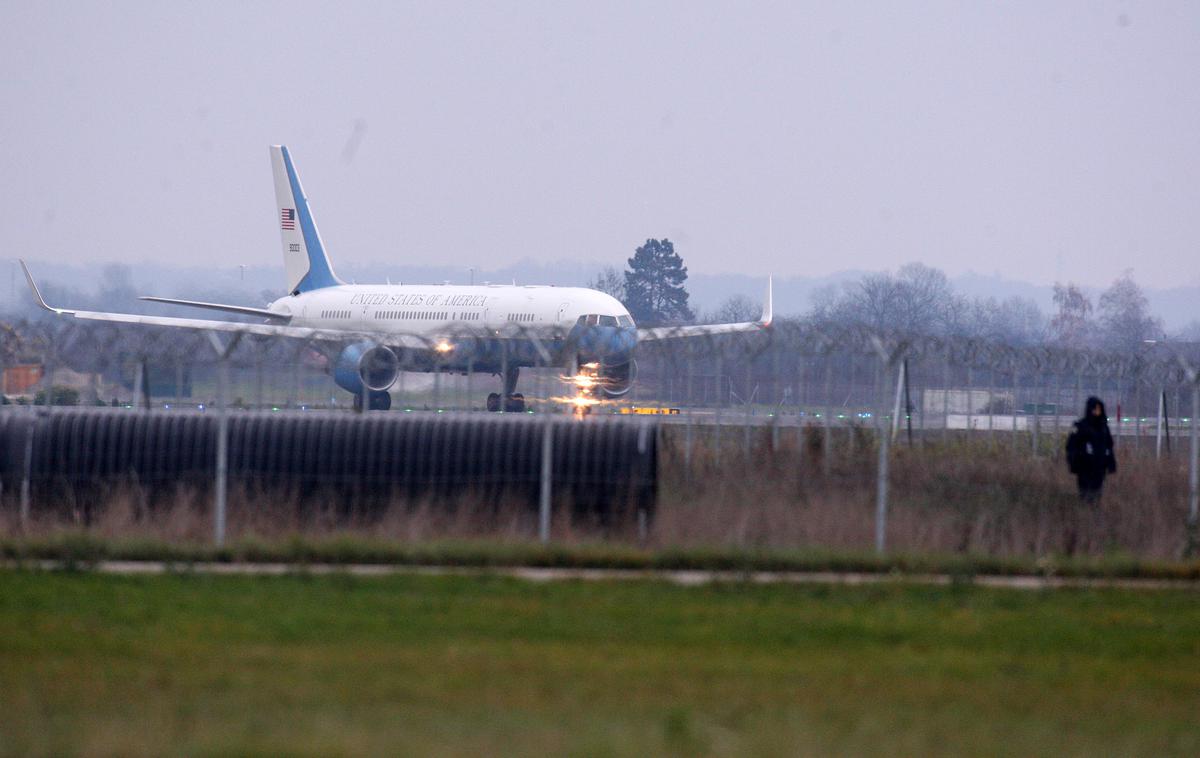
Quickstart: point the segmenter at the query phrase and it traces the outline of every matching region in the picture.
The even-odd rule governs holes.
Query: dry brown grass
[[[1185,548],[1187,478],[1182,459],[1158,461],[1121,450],[1120,468],[1098,505],[1081,504],[1052,438],[1039,458],[1029,455],[1028,448],[963,439],[895,447],[891,460],[888,549],[909,554],[963,554],[1024,558],[1052,555],[1121,555],[1141,559],[1175,559]],[[726,429],[719,458],[711,438],[693,437],[689,455],[683,433],[677,428],[665,431],[661,448],[659,496],[646,541],[658,548],[786,549],[867,552],[875,545],[875,437],[863,430],[837,432],[827,460],[823,432],[813,428],[802,438],[788,429],[773,442],[770,429],[753,429],[748,449],[741,429]],[[229,494],[228,536],[231,540],[350,535],[402,543],[483,539],[519,542],[537,534],[537,513],[520,499],[499,500],[467,492],[449,497],[391,498],[368,505],[329,493],[286,493],[234,485]],[[203,490],[184,485],[153,490],[128,482],[84,496],[67,496],[35,509],[35,518],[22,529],[11,494],[0,507],[0,536],[45,536],[83,528],[97,537],[151,539],[177,543],[205,543],[212,535],[211,496]],[[558,502],[553,525],[554,539],[566,543],[605,541],[634,544],[642,540],[632,512],[605,519]]]
[[[981,437],[896,445],[890,460],[887,542],[890,550],[911,553],[967,553],[998,556],[1091,555],[1118,553],[1144,558],[1176,558],[1186,544],[1187,475],[1181,459],[1155,461],[1152,456],[1119,450],[1119,473],[1109,479],[1100,504],[1082,503],[1058,450],[1059,440],[1047,439],[1039,456],[1031,455],[1028,437],[1014,450],[1007,440],[993,443]],[[773,447],[770,430],[756,430],[747,449],[741,429],[725,438],[719,466],[711,438],[694,440],[689,457],[682,434],[670,435],[663,451],[663,478],[654,538],[662,544],[687,546],[714,545],[759,548],[811,548],[866,551],[874,546],[877,450],[873,436],[863,430],[836,432],[827,462],[822,430],[809,429],[802,440],[790,429]]]

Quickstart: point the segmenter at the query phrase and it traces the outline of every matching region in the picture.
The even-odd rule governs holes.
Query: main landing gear
[[[523,394],[519,393],[506,397],[503,403],[503,411],[509,413],[521,413],[525,412],[526,408],[525,400]],[[499,393],[490,393],[487,398],[487,403],[486,407],[489,412],[499,412],[501,409],[501,397]]]
[[[519,373],[519,367],[510,367],[506,372],[504,378],[504,392],[503,397],[497,393],[490,393],[487,398],[486,407],[489,412],[496,412],[503,411],[509,413],[523,413],[527,410],[524,395],[515,391]]]

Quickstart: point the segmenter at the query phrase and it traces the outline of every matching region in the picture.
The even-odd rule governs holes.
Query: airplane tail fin
[[[288,150],[285,146],[275,145],[270,148],[275,191],[277,202],[277,220],[280,224],[288,292],[292,294],[343,284],[333,271]]]

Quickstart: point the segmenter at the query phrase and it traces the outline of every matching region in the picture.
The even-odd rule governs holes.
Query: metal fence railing
[[[1121,354],[1048,346],[1017,346],[979,340],[875,332],[847,325],[782,320],[758,333],[660,339],[637,345],[629,392],[593,408],[591,414],[626,413],[635,408],[679,411],[655,417],[677,431],[678,447],[690,467],[701,444],[715,460],[731,466],[765,443],[772,451],[788,446],[798,455],[818,444],[826,461],[834,454],[860,458],[869,450],[876,480],[876,544],[882,549],[886,533],[890,447],[897,442],[920,445],[965,437],[1035,457],[1053,457],[1089,395],[1100,396],[1108,406],[1112,431],[1125,452],[1163,457],[1186,447],[1188,466],[1187,514],[1194,529],[1200,495],[1197,466],[1197,417],[1200,413],[1199,356],[1195,345],[1146,344]],[[336,386],[331,376],[340,346],[326,342],[246,336],[233,340],[193,332],[58,319],[11,322],[0,332],[6,403],[99,405],[162,409],[332,410],[352,408],[353,396]],[[569,335],[515,325],[505,334],[462,328],[438,338],[404,334],[401,363],[402,370],[389,389],[392,412],[483,412],[507,369],[520,366],[519,388],[530,414],[570,414],[576,410],[572,395],[576,387],[559,359],[572,348]]]

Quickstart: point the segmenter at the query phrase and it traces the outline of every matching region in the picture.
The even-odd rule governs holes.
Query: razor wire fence
[[[1191,415],[1189,368],[1200,364],[1198,346],[1157,343],[1126,354],[1041,346],[1022,347],[974,339],[938,338],[880,333],[853,327],[783,321],[758,333],[671,337],[640,343],[635,350],[636,377],[629,392],[610,405],[692,409],[700,416],[787,418],[788,422],[876,425],[879,417],[891,418],[898,372],[904,372],[904,424],[918,431],[1061,432],[1091,394],[1104,398],[1113,418],[1114,434],[1136,438],[1158,434],[1158,419],[1163,417],[1164,434],[1186,426]],[[0,335],[0,359],[6,372],[5,393],[9,402],[32,402],[34,393],[56,384],[76,390],[79,403],[119,405],[198,405],[215,401],[217,359],[204,332],[57,319],[9,323]],[[337,347],[324,342],[245,335],[229,356],[232,405],[248,409],[349,407],[348,395],[331,380]],[[443,363],[400,372],[389,390],[399,408],[478,411],[481,397],[498,388],[499,382],[449,355]],[[563,395],[562,336],[519,325],[501,337],[509,344],[534,341],[546,345],[545,355],[513,346],[509,358],[524,371],[518,388],[535,402]],[[440,339],[460,343],[496,340],[496,333],[459,327],[438,340],[422,334],[399,335],[408,344],[427,344],[431,353]],[[38,381],[15,387],[7,371],[35,365]]]
[[[686,475],[707,466],[736,472],[756,455],[807,454],[819,474],[858,487],[865,476],[873,480],[874,544],[882,550],[887,534],[889,466],[917,465],[915,457],[895,461],[896,447],[920,449],[962,440],[1013,456],[1052,460],[1061,458],[1062,442],[1090,395],[1102,398],[1110,412],[1110,425],[1122,456],[1188,461],[1187,517],[1194,534],[1197,517],[1197,430],[1199,350],[1196,345],[1154,343],[1117,353],[1043,345],[1014,345],[988,340],[879,332],[850,325],[783,320],[760,332],[698,336],[684,331],[637,345],[628,390],[591,408],[590,416],[647,414],[662,423]],[[354,398],[332,380],[341,346],[330,342],[245,335],[213,341],[208,333],[60,319],[9,322],[0,333],[5,402],[14,413],[22,406],[76,404],[161,412],[180,410],[351,411]],[[389,389],[393,413],[485,412],[488,394],[501,391],[501,377],[510,366],[521,368],[517,390],[527,397],[527,414],[572,415],[577,409],[567,353],[576,348],[569,334],[514,323],[504,333],[461,326],[436,339],[422,334],[379,336],[380,344],[397,339],[400,369]]]

